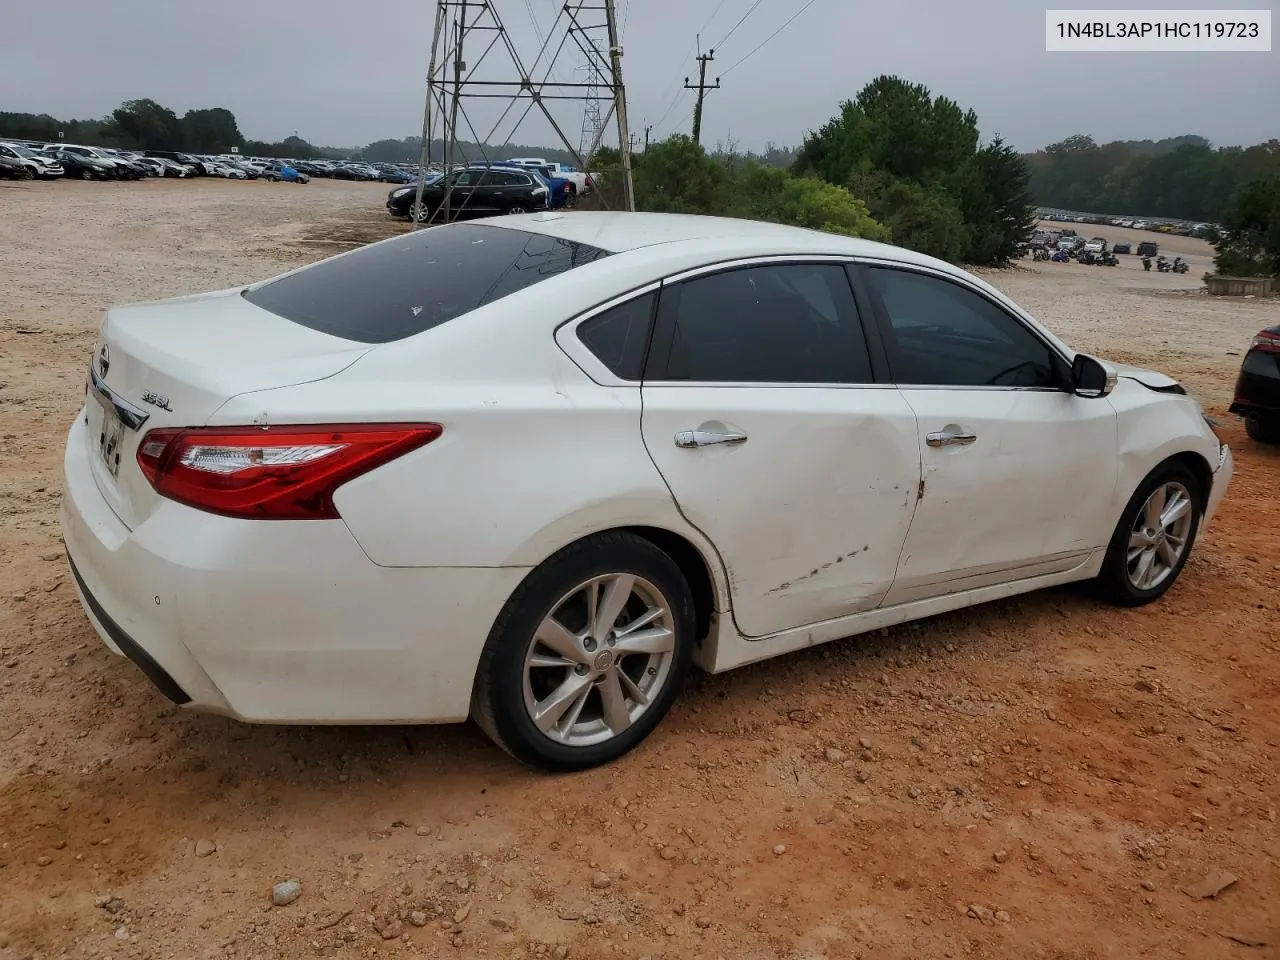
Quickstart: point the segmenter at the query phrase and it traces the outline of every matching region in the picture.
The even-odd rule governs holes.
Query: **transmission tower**
[[[591,162],[591,146],[598,143],[603,131],[603,125],[599,93],[600,74],[598,65],[584,53],[578,70],[586,74],[585,101],[583,120],[578,152],[585,162]]]
[[[631,153],[621,61],[622,55],[613,0],[566,0],[549,30],[535,59],[527,68],[498,14],[496,0],[438,0],[428,70],[420,161],[423,171],[432,160],[432,139],[438,135],[443,139],[446,170],[451,168],[459,156],[457,145],[459,138],[476,142],[485,163],[491,161],[483,149],[519,102],[525,101],[524,109],[506,139],[510,141],[522,122],[536,106],[582,170],[598,148],[610,120],[616,118],[625,209],[634,210],[634,194],[631,177]],[[558,100],[586,100],[582,141],[575,148],[547,105]],[[474,97],[509,101],[491,130],[482,135],[476,128],[463,102]],[[551,80],[558,59],[570,40],[578,48],[587,71],[586,81]],[[414,207],[415,229],[428,223],[420,217],[426,172],[419,175]],[[442,211],[446,219],[450,216],[453,185],[447,180]],[[611,102],[603,118],[599,113],[602,90]],[[602,13],[605,22],[587,22]],[[471,51],[478,48],[478,54],[470,60]]]

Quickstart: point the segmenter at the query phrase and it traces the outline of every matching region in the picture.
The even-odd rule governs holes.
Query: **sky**
[[[741,150],[797,144],[877,74],[893,73],[976,110],[984,139],[998,133],[1021,150],[1032,150],[1079,132],[1101,141],[1200,134],[1217,145],[1254,144],[1280,135],[1280,39],[1271,53],[1045,53],[1045,9],[1086,9],[1107,4],[1062,0],[815,0],[795,21],[770,38],[808,0],[617,0],[631,129],[641,136],[649,124],[655,139],[692,129],[693,92],[682,88],[686,75],[696,82],[696,50],[715,50],[707,78],[721,77],[721,87],[707,94],[701,139],[708,147],[733,139]],[[28,3],[0,29],[0,109],[79,118],[102,117],[126,99],[150,97],[178,111],[219,105],[232,110],[247,138],[276,140],[295,133],[316,144],[347,146],[420,132],[435,3],[430,0],[267,2],[263,0],[113,0],[109,4],[75,0],[70,4]],[[512,44],[528,67],[556,19],[563,0],[493,0]],[[559,138],[536,109],[516,128],[523,103],[497,128],[493,140],[554,146]],[[516,76],[501,43],[476,64],[495,32],[468,34],[464,56],[477,78]],[[1164,0],[1167,9],[1276,9],[1280,0]],[[465,100],[465,115],[482,137],[495,127],[502,101]],[[575,147],[582,129],[583,105],[560,100],[552,114]],[[581,55],[571,40],[556,61],[553,79],[585,80]],[[583,13],[582,21],[603,25],[603,13]],[[1152,7],[1141,0],[1129,0],[1125,7]]]

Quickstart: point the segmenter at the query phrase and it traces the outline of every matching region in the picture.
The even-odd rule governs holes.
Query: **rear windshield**
[[[316,331],[364,343],[387,343],[415,335],[551,277],[608,255],[607,251],[589,245],[519,230],[473,224],[452,224],[419,230],[387,242],[371,245],[270,282],[242,294],[252,304]]]

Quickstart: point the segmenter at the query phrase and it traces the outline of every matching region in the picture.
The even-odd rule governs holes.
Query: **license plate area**
[[[125,425],[111,405],[103,403],[98,440],[99,456],[112,477],[117,478],[119,473],[122,447]]]

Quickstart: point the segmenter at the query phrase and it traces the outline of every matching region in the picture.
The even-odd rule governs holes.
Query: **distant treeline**
[[[1280,173],[1280,138],[1250,147],[1214,147],[1204,138],[1190,135],[1158,141],[1117,141],[1099,145],[1087,135],[1075,135],[1026,157],[1031,171],[1030,190],[1037,205],[1098,213],[1170,218],[1220,223],[1245,185]]]
[[[205,154],[229,153],[234,148],[247,155],[301,158],[360,159],[373,162],[416,161],[420,155],[420,137],[378,140],[363,147],[338,147],[318,145],[293,135],[278,141],[247,140],[239,130],[235,114],[223,107],[191,110],[179,117],[175,112],[150,98],[123,102],[110,116],[100,119],[64,120],[45,114],[0,112],[0,139],[58,141],[88,145],[147,150],[177,150]],[[534,155],[565,164],[574,163],[571,153],[566,150],[512,143],[478,145],[473,141],[459,140],[457,146],[460,160]],[[431,145],[431,157],[438,161],[444,158],[444,142],[438,138]]]

